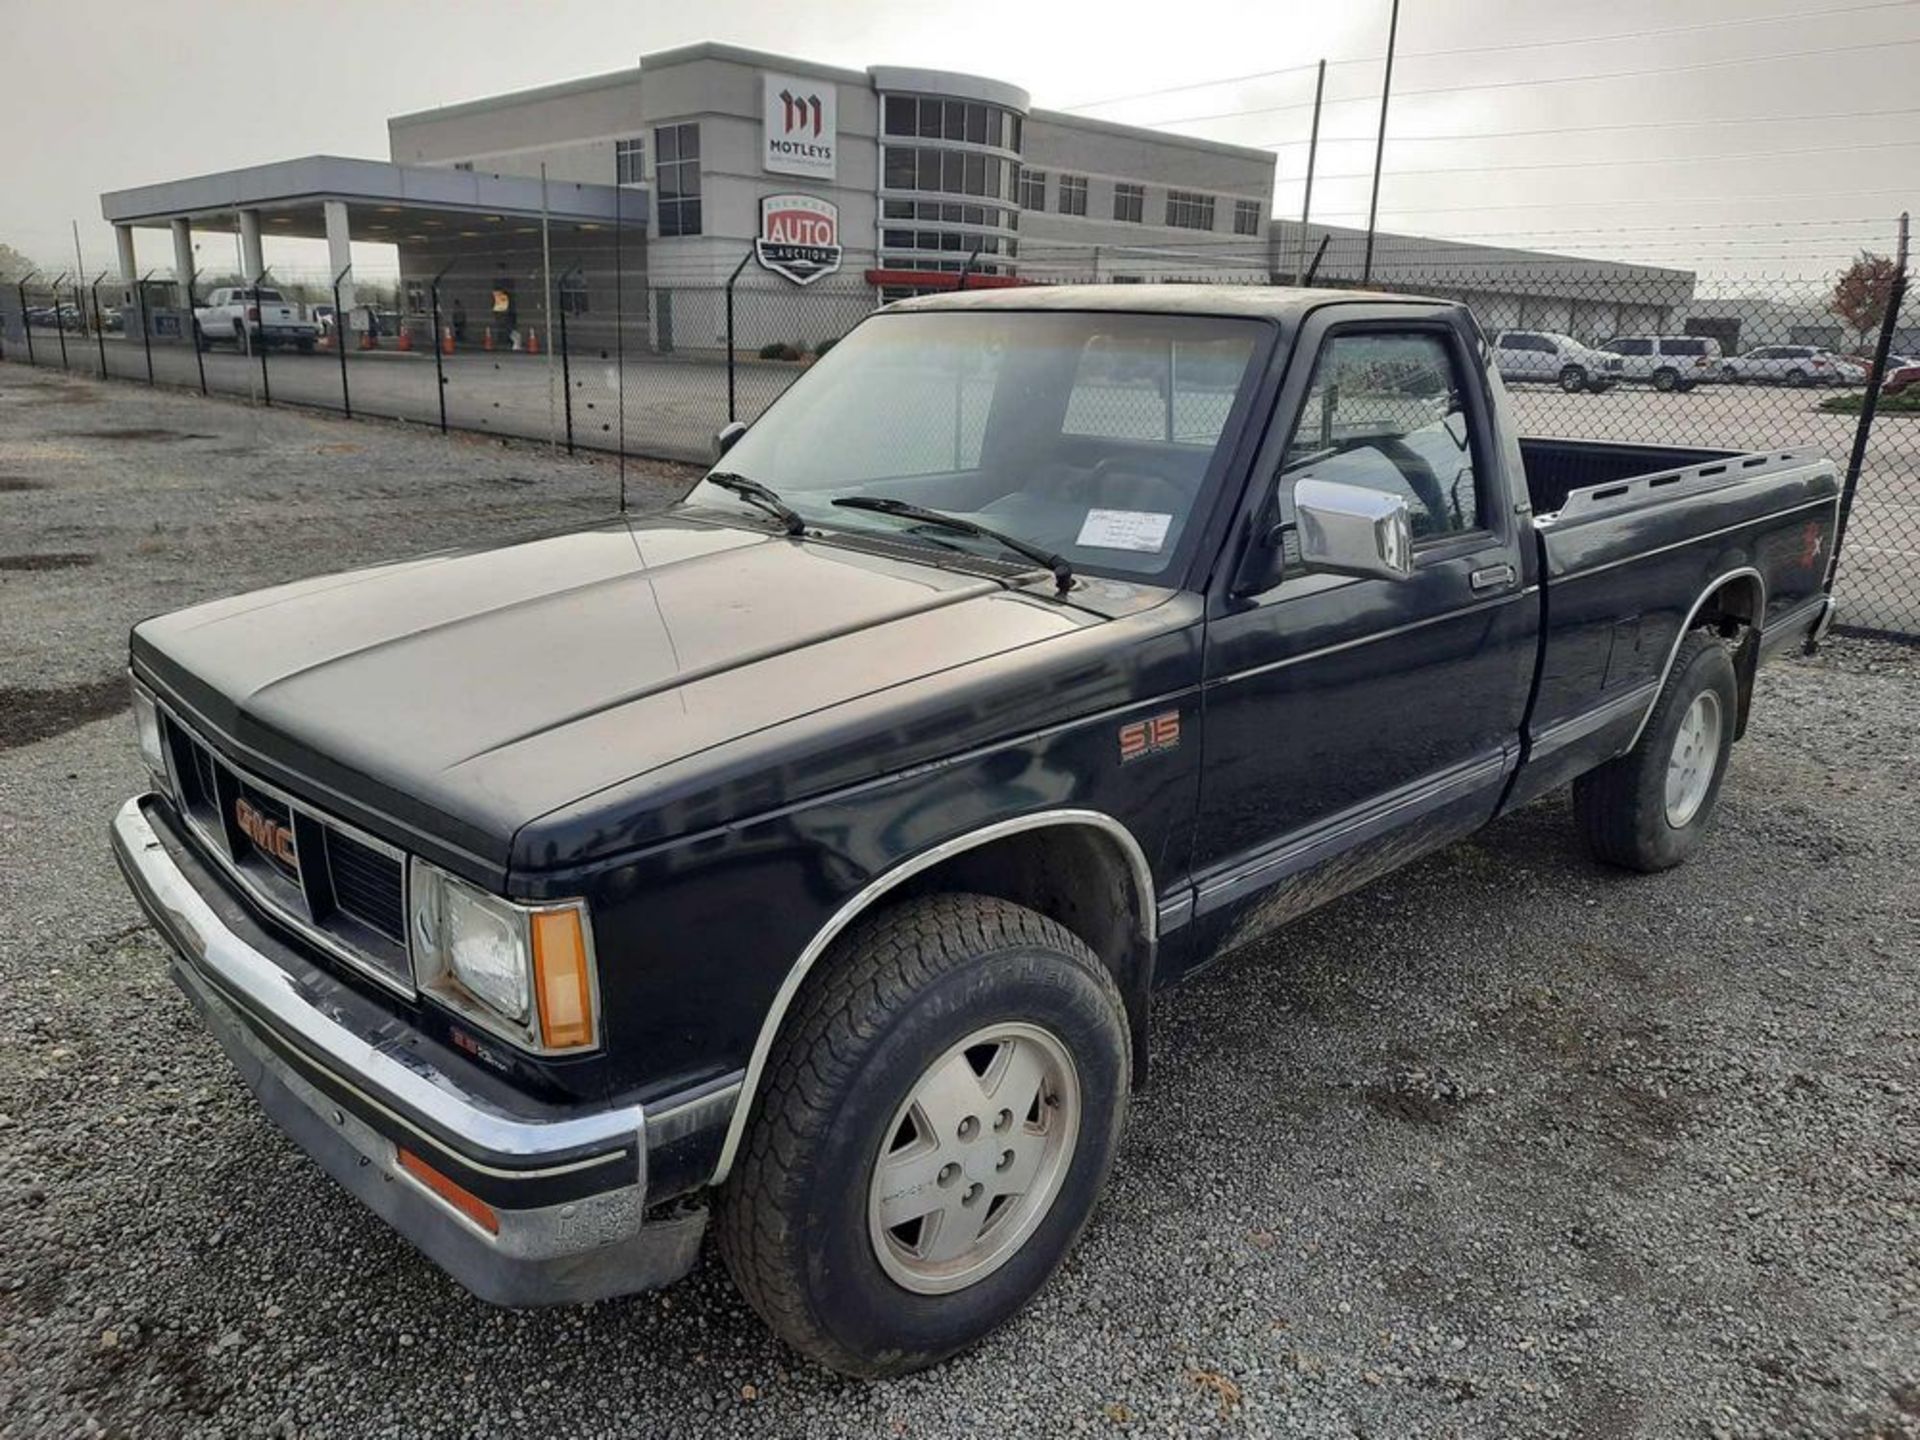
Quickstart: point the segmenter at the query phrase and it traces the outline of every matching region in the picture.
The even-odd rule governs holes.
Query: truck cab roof
[[[897,301],[885,308],[889,311],[972,310],[1030,310],[1231,316],[1293,321],[1322,306],[1359,301],[1443,305],[1458,303],[1433,298],[1384,292],[1269,286],[1110,283],[1093,285],[1028,286],[1020,285],[926,295]]]

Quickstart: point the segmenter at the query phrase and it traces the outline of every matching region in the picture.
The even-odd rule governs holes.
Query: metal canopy
[[[542,182],[534,178],[328,156],[311,156],[101,194],[102,217],[117,225],[163,227],[177,218],[201,228],[231,228],[239,210],[260,211],[262,234],[325,238],[324,201],[345,202],[354,239],[397,242],[506,233],[538,221],[542,213]],[[556,222],[586,227],[646,225],[650,199],[646,189],[550,180],[545,185],[546,213]]]

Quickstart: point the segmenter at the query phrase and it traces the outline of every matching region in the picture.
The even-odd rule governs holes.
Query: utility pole
[[[1317,155],[1317,148],[1320,129],[1326,62],[1324,58],[1319,62],[1313,108],[1309,154],[1307,163],[1295,277],[1296,287],[1303,283],[1307,260],[1308,235],[1307,230]]]
[[[1363,285],[1370,283],[1375,241],[1375,235],[1383,156],[1386,133],[1396,39],[1399,0],[1392,0],[1378,135],[1363,266],[1361,281]]]

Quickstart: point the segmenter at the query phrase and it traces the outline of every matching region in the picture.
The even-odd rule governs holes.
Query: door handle
[[[1515,568],[1510,563],[1503,563],[1474,570],[1469,576],[1471,589],[1475,592],[1484,592],[1504,588],[1511,585],[1516,578]]]

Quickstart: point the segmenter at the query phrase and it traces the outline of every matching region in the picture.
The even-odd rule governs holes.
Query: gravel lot
[[[1657,879],[1599,872],[1580,856],[1559,796],[1336,905],[1157,1005],[1157,1068],[1089,1236],[1036,1307],[977,1351],[927,1376],[867,1387],[795,1365],[751,1319],[712,1257],[674,1291],[561,1312],[504,1313],[468,1298],[339,1191],[270,1127],[172,985],[106,851],[104,822],[140,777],[117,686],[126,626],[145,613],[290,576],[582,518],[610,507],[612,466],[516,447],[0,369],[0,918],[0,1436],[842,1435],[1155,1434],[1916,1437],[1920,1423],[1920,655],[1852,642],[1771,669],[1705,857]],[[663,503],[680,483],[665,467],[628,467],[637,503]]]

